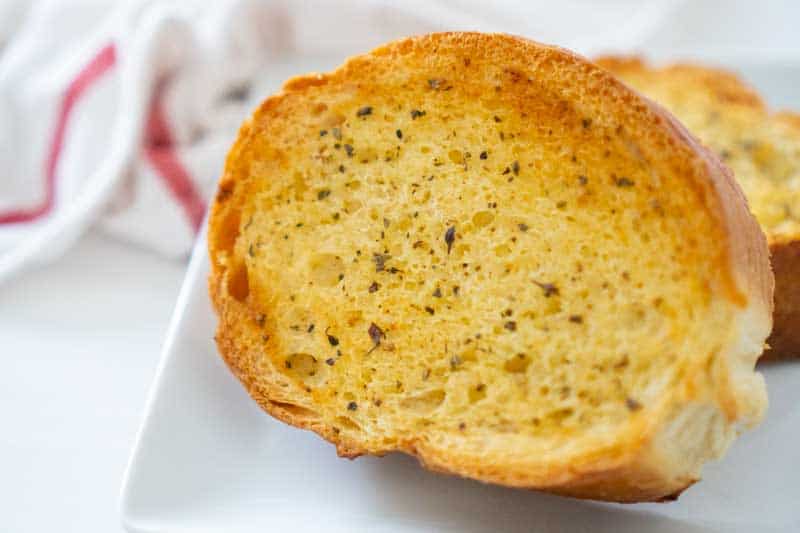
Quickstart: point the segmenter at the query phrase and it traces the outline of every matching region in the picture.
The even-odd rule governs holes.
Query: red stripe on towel
[[[164,181],[169,191],[182,208],[195,232],[199,230],[204,217],[206,206],[204,201],[187,170],[180,161],[174,147],[175,143],[168,122],[162,99],[163,91],[158,88],[152,98],[147,119],[144,143],[144,149],[147,159]]]
[[[43,202],[37,206],[30,208],[21,208],[0,212],[0,224],[20,223],[33,221],[49,213],[52,209],[55,199],[56,171],[63,147],[66,130],[73,109],[88,88],[116,63],[116,54],[115,45],[111,43],[102,48],[93,58],[77,75],[68,86],[61,101],[45,164],[45,196]]]

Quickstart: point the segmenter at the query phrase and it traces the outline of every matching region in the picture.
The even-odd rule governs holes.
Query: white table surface
[[[138,427],[165,333],[186,265],[125,245],[93,232],[55,264],[25,273],[0,288],[0,352],[3,358],[0,380],[0,532],[121,532],[118,505],[120,484]]]

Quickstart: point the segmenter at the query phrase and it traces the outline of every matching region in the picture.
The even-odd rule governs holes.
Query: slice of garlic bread
[[[771,113],[754,90],[732,73],[699,65],[679,64],[655,68],[636,58],[605,57],[598,60],[599,64],[633,87],[668,108],[702,141],[717,152],[725,163],[732,169],[769,241],[775,278],[774,330],[768,340],[770,347],[764,358],[800,357],[800,116],[792,113]]]
[[[767,403],[763,381],[753,368],[771,326],[772,281],[765,239],[726,167],[688,135],[670,115],[589,62],[566,51],[505,35],[447,32],[398,41],[351,59],[337,71],[290,79],[280,93],[265,100],[243,127],[228,157],[210,218],[211,296],[220,320],[216,339],[222,356],[256,401],[272,415],[292,425],[313,430],[335,444],[344,457],[400,451],[417,456],[428,468],[501,484],[613,501],[654,501],[672,497],[697,480],[702,463],[723,453],[737,432],[758,422]]]

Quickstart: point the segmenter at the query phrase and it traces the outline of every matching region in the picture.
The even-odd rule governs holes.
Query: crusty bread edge
[[[800,233],[790,235],[768,236],[770,248],[772,266],[775,277],[774,316],[774,326],[772,334],[768,340],[769,348],[761,359],[766,361],[793,358],[800,358]],[[775,120],[800,138],[800,114],[788,111],[780,111],[772,115]]]
[[[706,460],[722,453],[737,432],[739,424],[750,425],[757,422],[766,403],[763,382],[752,370],[770,327],[772,279],[763,235],[742,201],[742,195],[724,167],[714,155],[704,149],[662,109],[635,93],[606,73],[599,73],[609,90],[643,100],[658,119],[671,125],[674,143],[689,144],[702,155],[698,163],[706,167],[707,183],[700,184],[710,190],[711,208],[726,229],[728,256],[724,270],[730,273],[730,298],[743,304],[733,338],[717,357],[722,377],[705,398],[695,401],[691,397],[665,398],[662,407],[631,430],[632,443],[623,450],[598,450],[593,456],[568,464],[557,464],[536,472],[489,467],[483,462],[429,446],[424,439],[411,438],[390,449],[368,449],[365,444],[308,415],[309,411],[281,402],[288,395],[285,389],[297,386],[285,381],[278,369],[271,369],[265,383],[256,384],[247,370],[248,347],[238,344],[236,330],[249,312],[247,306],[225,295],[225,268],[214,260],[214,243],[226,210],[225,198],[230,194],[237,154],[246,148],[250,133],[249,122],[244,124],[228,158],[218,194],[212,209],[209,248],[212,258],[212,271],[209,278],[210,296],[220,319],[216,340],[223,358],[254,399],[271,415],[289,424],[311,430],[335,444],[340,455],[347,457],[401,451],[415,456],[430,469],[510,486],[532,488],[576,497],[628,502],[672,499],[698,479],[700,467]],[[450,34],[418,37],[392,43],[373,51],[372,55],[386,53],[391,47],[408,45],[413,41],[448,39],[487,39],[486,46],[526,47],[586,70],[597,71],[588,61],[567,51],[506,35]],[[337,77],[363,58],[353,58],[333,73],[304,76],[289,80],[279,94],[269,98],[261,105],[254,116],[287,93]],[[738,233],[745,236],[741,239],[731,239]]]
[[[747,84],[738,76],[734,73],[724,69],[691,62],[683,62],[671,63],[658,67],[653,67],[643,58],[635,55],[629,56],[602,55],[591,59],[595,64],[614,75],[625,72],[639,74],[654,71],[679,74],[691,74],[695,80],[705,85],[719,100],[727,103],[766,111],[766,105],[756,90]]]
[[[796,237],[773,239],[770,245],[772,267],[775,275],[775,294],[774,329],[768,340],[769,348],[762,357],[761,361],[770,361],[800,357],[800,234]]]
[[[775,280],[773,330],[767,341],[768,348],[759,360],[766,361],[800,357],[800,233],[792,235],[767,235]],[[626,73],[643,74],[653,70],[668,75],[672,72],[691,73],[699,83],[704,85],[721,100],[738,106],[749,107],[763,114],[765,120],[773,120],[780,123],[800,138],[800,114],[788,111],[770,112],[758,93],[735,74],[725,70],[692,63],[675,63],[657,67],[650,66],[644,59],[634,56],[602,56],[594,59],[597,64],[613,73]]]

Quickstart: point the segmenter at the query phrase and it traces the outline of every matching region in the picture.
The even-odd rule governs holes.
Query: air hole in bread
[[[327,368],[317,358],[310,354],[306,353],[293,353],[284,360],[284,367],[288,374],[306,385],[316,385],[322,381],[324,377],[323,374]]]
[[[331,128],[339,126],[345,121],[345,117],[340,113],[332,111],[329,111],[323,115],[322,114],[322,119],[319,125],[324,128]],[[337,131],[332,133],[332,136],[336,137],[340,137],[341,133]]]
[[[243,262],[236,262],[232,268],[228,271],[227,278],[227,289],[229,294],[236,300],[243,303],[247,298],[249,294],[249,282],[247,265]]]
[[[323,287],[333,287],[339,283],[344,272],[344,264],[340,257],[333,254],[316,254],[311,258],[310,265],[310,279],[315,285]]]
[[[461,360],[465,362],[472,362],[477,361],[477,353],[476,348],[472,347],[463,351],[460,356]]]
[[[457,150],[452,150],[448,152],[448,157],[451,162],[457,164],[464,164],[464,155],[461,151]]]
[[[446,391],[437,389],[405,398],[401,403],[402,408],[418,414],[427,414],[434,410],[442,404],[446,397]]]
[[[275,401],[274,400],[269,402],[276,407],[294,416],[295,417],[307,419],[317,419],[320,415],[315,411],[292,403]]]
[[[468,390],[468,399],[470,403],[475,403],[480,401],[486,397],[487,393],[486,389],[486,385],[481,383],[472,387]]]
[[[512,251],[511,247],[506,244],[502,244],[495,247],[494,250],[495,255],[499,257],[504,257],[509,255]]]
[[[570,408],[564,408],[553,411],[549,413],[547,418],[549,418],[554,424],[559,425],[563,423],[566,420],[574,415],[574,409]]]
[[[308,189],[307,183],[302,173],[298,172],[294,172],[293,178],[292,188],[294,189],[294,193],[295,200],[299,201],[303,199]]]
[[[358,200],[353,200],[347,199],[349,200],[345,200],[343,207],[344,207],[344,211],[348,214],[353,214],[359,211],[363,207],[363,203]]]
[[[528,367],[531,363],[531,358],[523,353],[519,353],[507,360],[504,364],[504,368],[507,372],[514,373],[522,373],[526,371]]]
[[[489,211],[478,211],[472,218],[472,222],[475,228],[481,228],[489,225],[495,218],[493,214]]]
[[[351,418],[343,416],[339,416],[335,418],[335,423],[338,427],[342,429],[346,429],[352,431],[357,431],[361,429],[360,425]]]
[[[232,208],[225,213],[220,226],[215,233],[216,241],[216,247],[221,251],[231,253],[240,233],[241,213],[239,209]]]

